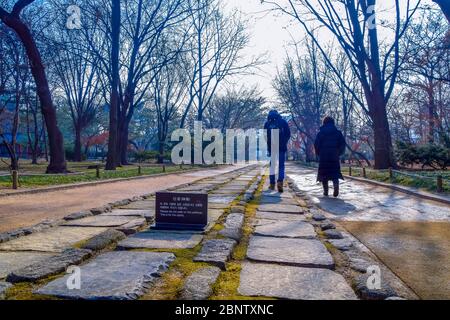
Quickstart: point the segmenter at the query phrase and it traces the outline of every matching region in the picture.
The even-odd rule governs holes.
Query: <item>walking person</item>
[[[285,163],[288,143],[291,137],[291,132],[287,121],[283,119],[276,109],[269,112],[267,121],[264,126],[264,129],[267,130],[267,145],[269,156],[271,157],[270,170],[270,190],[275,190],[275,183],[279,192],[282,193],[285,176]],[[272,150],[272,130],[278,130],[278,150]],[[278,163],[278,179],[276,179],[276,169]]]
[[[334,191],[333,196],[338,198],[339,192],[339,179],[344,180],[341,172],[340,161],[340,156],[344,155],[346,144],[345,139],[341,131],[336,128],[334,119],[330,117],[325,117],[323,121],[323,125],[318,133],[314,144],[316,153],[319,158],[318,181],[322,182],[323,186],[324,196],[328,196],[329,192],[329,181],[333,182]]]

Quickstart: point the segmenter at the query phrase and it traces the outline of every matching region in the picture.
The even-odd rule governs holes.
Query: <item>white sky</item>
[[[240,10],[245,18],[249,20],[249,24],[251,28],[249,31],[251,37],[250,46],[243,54],[250,56],[259,55],[267,52],[267,59],[269,63],[261,67],[262,70],[256,76],[247,75],[238,80],[238,84],[252,85],[257,84],[269,103],[273,102],[275,98],[275,93],[272,87],[272,82],[277,72],[277,67],[281,67],[286,55],[286,49],[292,41],[291,33],[297,42],[302,39],[304,34],[298,23],[292,21],[290,17],[273,12],[267,12],[272,6],[265,4],[261,4],[261,0],[222,0],[228,9],[236,8]],[[391,9],[394,4],[389,1],[383,0],[378,2],[378,6],[377,11],[380,12],[380,9],[386,9],[390,16],[394,13]],[[431,4],[431,0],[422,0],[422,4]]]
[[[255,76],[248,75],[239,80],[238,84],[243,83],[250,85],[257,84],[263,94],[270,102],[274,99],[275,93],[272,87],[272,81],[276,74],[277,70],[277,66],[281,66],[285,57],[285,48],[292,40],[287,31],[283,28],[289,24],[289,18],[282,16],[277,16],[272,12],[266,12],[268,6],[264,4],[259,0],[224,0],[229,8],[238,8],[243,14],[251,29],[249,31],[251,38],[250,44],[243,54],[251,56],[255,56],[267,53],[266,59],[269,63],[261,67],[261,71]]]

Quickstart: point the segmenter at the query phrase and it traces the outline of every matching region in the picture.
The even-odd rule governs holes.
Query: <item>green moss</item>
[[[53,296],[38,295],[33,293],[33,291],[64,275],[59,273],[59,275],[55,275],[39,281],[35,283],[27,283],[29,282],[18,283],[13,286],[6,291],[5,298],[7,300],[61,300]]]
[[[244,300],[267,299],[263,297],[259,298],[242,296],[238,294],[238,289],[240,281],[241,265],[242,262],[246,257],[250,235],[254,232],[251,221],[256,215],[256,210],[259,204],[261,194],[264,183],[264,176],[255,194],[255,198],[246,205],[244,225],[243,226],[243,234],[239,243],[235,248],[232,254],[232,260],[227,263],[227,270],[222,272],[213,288],[213,296],[209,299],[216,300],[222,300],[226,299],[237,300]]]

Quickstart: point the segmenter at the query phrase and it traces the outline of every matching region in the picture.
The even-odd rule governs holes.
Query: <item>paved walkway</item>
[[[220,171],[208,170],[187,174],[162,177],[161,186],[138,185],[140,194],[146,194],[183,178],[183,182],[198,180],[188,186],[174,187],[179,192],[208,192],[208,225],[204,231],[167,231],[148,229],[155,216],[155,200],[153,196],[126,204],[122,204],[112,210],[67,220],[64,224],[0,243],[0,298],[5,289],[17,283],[48,279],[32,287],[34,294],[71,299],[153,299],[163,296],[164,278],[181,277],[182,287],[168,288],[172,293],[171,298],[204,300],[210,297],[222,297],[223,279],[233,274],[234,280],[239,272],[239,283],[227,283],[224,296],[265,297],[284,299],[350,300],[355,299],[383,299],[391,297],[417,298],[416,292],[420,297],[446,298],[448,279],[448,252],[437,245],[448,238],[446,212],[428,212],[437,204],[429,203],[417,207],[413,206],[405,214],[402,209],[408,199],[396,194],[389,197],[390,205],[377,208],[386,196],[386,192],[348,181],[344,192],[353,189],[372,198],[364,202],[345,193],[340,199],[322,199],[314,181],[314,172],[289,165],[288,174],[298,184],[282,193],[267,190],[267,180],[257,203],[248,205],[261,185],[261,166],[248,166],[239,168],[224,168]],[[67,267],[81,264],[81,288],[73,290],[66,285],[70,275],[64,274]],[[367,286],[368,266],[379,266],[382,272],[382,288],[372,289]],[[328,210],[323,215],[305,205],[303,193],[296,190],[303,188],[316,204]],[[435,237],[423,228],[402,229],[409,223],[440,224],[431,230],[440,233]],[[133,190],[125,190],[122,184],[114,193],[117,201],[129,197]],[[434,244],[435,251],[424,250],[424,236]],[[411,220],[420,215],[437,220],[432,222]],[[113,200],[98,203],[93,199],[88,209]],[[356,238],[366,244],[377,256],[366,250]],[[185,262],[189,264],[189,270],[180,269]],[[389,228],[378,224],[393,224]],[[407,258],[412,258],[414,263],[408,263]],[[233,292],[228,288],[237,285]],[[411,242],[411,231],[415,236]],[[168,271],[167,277],[160,276]],[[355,236],[351,236],[342,226]]]
[[[33,194],[11,196],[0,198],[0,233],[24,227],[29,227],[47,219],[60,219],[69,214],[102,206],[112,202],[145,194],[151,193],[158,190],[172,187],[186,183],[189,183],[210,176],[216,176],[240,168],[237,166],[231,166],[218,169],[209,169],[188,173],[176,174],[125,181],[117,182],[92,186],[88,186],[72,189]]]
[[[297,187],[307,195],[315,204],[326,212],[329,218],[337,222],[363,243],[374,253],[396,274],[415,291],[418,296],[425,299],[450,298],[450,206],[437,202],[429,201],[396,191],[351,180],[347,180],[341,184],[341,194],[338,199],[323,196],[321,186],[316,181],[316,171],[291,165],[288,168],[288,176],[293,179]]]

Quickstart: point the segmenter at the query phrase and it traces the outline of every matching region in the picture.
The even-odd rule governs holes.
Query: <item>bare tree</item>
[[[188,84],[187,78],[180,64],[180,58],[171,63],[165,64],[161,69],[156,72],[152,86],[152,93],[153,101],[157,117],[157,130],[159,154],[158,163],[163,163],[164,157],[165,147],[169,133],[169,129],[173,121],[178,117],[181,106],[185,104],[188,94],[187,88]]]
[[[57,41],[56,50],[54,61],[54,69],[58,79],[58,86],[64,93],[64,99],[69,108],[74,130],[74,161],[82,161],[82,135],[84,130],[96,119],[97,115],[99,102],[98,99],[100,95],[99,91],[100,87],[98,64],[98,60],[91,51],[84,50],[84,46],[80,46],[80,41],[75,40],[76,35],[70,31],[59,33],[60,37]]]
[[[449,69],[450,63],[448,57],[449,51],[445,44],[445,34],[448,29],[448,24],[441,19],[441,13],[436,14],[435,12],[427,10],[422,12],[420,19],[416,22],[412,24],[403,41],[402,52],[405,57],[405,62],[402,66],[400,76],[401,82],[408,86],[423,90],[426,96],[426,102],[427,112],[426,116],[428,124],[427,139],[429,143],[434,143],[439,131],[442,135],[442,127],[440,124],[438,113],[438,91],[441,87],[447,85],[445,79],[450,79]]]
[[[265,121],[266,113],[265,104],[266,100],[256,86],[249,88],[243,86],[239,88],[233,87],[228,88],[224,93],[216,95],[210,106],[205,112],[205,126],[211,128],[218,129],[225,133],[227,129],[239,129],[262,128]]]
[[[189,53],[186,57],[185,64],[186,72],[190,77],[189,99],[180,123],[180,127],[184,127],[187,118],[194,107],[197,114],[197,120],[202,122],[204,113],[210,105],[217,90],[227,77],[250,72],[252,68],[259,66],[263,62],[260,56],[244,62],[240,55],[241,51],[248,45],[249,39],[246,29],[246,25],[243,21],[241,16],[236,12],[228,16],[222,12],[220,0],[189,0],[190,6],[191,21],[188,27],[192,35],[191,40],[187,49]]]
[[[57,123],[56,110],[53,104],[45,69],[40,52],[29,28],[26,23],[22,20],[20,16],[22,12],[26,7],[34,2],[34,0],[19,0],[14,5],[11,12],[6,11],[4,8],[0,7],[0,20],[6,25],[16,32],[24,47],[30,63],[31,72],[36,84],[36,88],[41,104],[41,110],[45,119],[49,142],[50,152],[50,162],[47,168],[47,173],[63,173],[67,171],[64,149],[63,137]]]
[[[393,37],[390,44],[385,49],[379,35],[376,6],[377,0],[345,0],[341,1],[325,0],[318,1],[310,0],[287,0],[285,1],[263,1],[272,5],[278,10],[294,18],[303,28],[324,55],[331,70],[339,77],[336,67],[328,56],[319,39],[315,34],[315,22],[332,34],[337,41],[349,60],[353,71],[359,80],[364,93],[365,103],[353,92],[354,99],[367,113],[371,117],[374,136],[374,149],[375,167],[381,169],[396,166],[386,107],[395,87],[401,62],[400,49],[400,41],[421,1],[407,0],[404,5],[406,8],[404,14],[399,0],[394,0],[395,19],[393,26]],[[347,89],[351,91],[345,81],[341,78]]]

